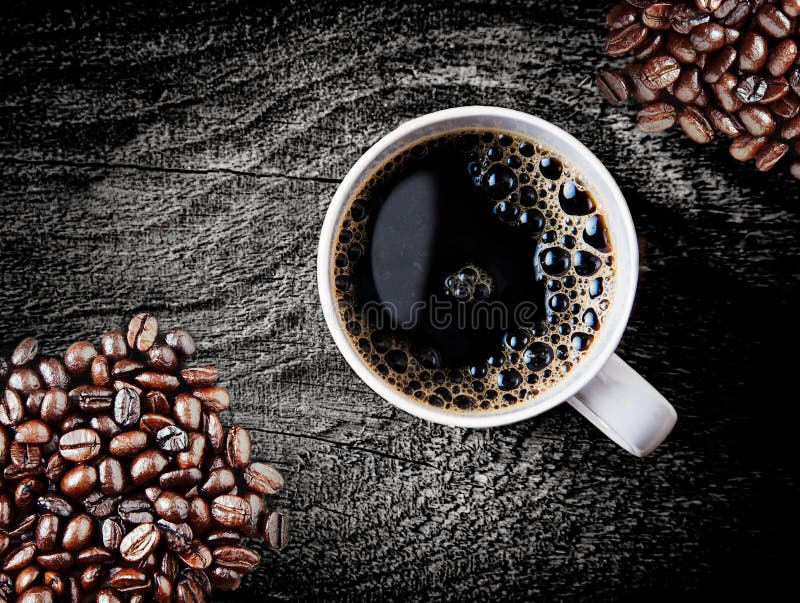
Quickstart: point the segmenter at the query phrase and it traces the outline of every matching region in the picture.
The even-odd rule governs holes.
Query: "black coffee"
[[[610,238],[593,197],[567,163],[535,141],[499,132],[463,131],[425,140],[396,154],[376,170],[351,200],[340,224],[332,271],[340,318],[355,348],[382,378],[402,392],[435,406],[464,411],[500,408],[537,395],[554,384],[577,363],[592,344],[613,296],[613,273]]]

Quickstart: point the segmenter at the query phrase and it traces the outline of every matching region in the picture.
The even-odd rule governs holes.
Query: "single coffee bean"
[[[110,371],[107,358],[103,355],[97,355],[92,361],[90,367],[90,373],[93,384],[99,386],[107,386],[110,382]]]
[[[203,478],[203,474],[198,468],[188,468],[184,469],[180,469],[164,472],[159,479],[159,485],[164,489],[175,489],[185,491],[198,484]]]
[[[64,549],[70,552],[76,553],[86,548],[91,540],[94,533],[94,523],[88,515],[84,514],[79,514],[70,519],[67,523],[61,540],[61,544]]]
[[[672,9],[670,16],[670,22],[673,29],[680,34],[688,34],[695,28],[700,25],[709,21],[711,15],[697,10],[694,6],[684,2],[675,5]]]
[[[84,549],[77,554],[76,561],[78,565],[82,565],[107,564],[113,562],[114,558],[114,553],[104,547],[98,546],[91,546]]]
[[[73,508],[66,499],[58,495],[53,494],[49,494],[39,498],[36,503],[37,508],[43,512],[54,514],[63,518],[68,517],[73,513]]]
[[[151,371],[144,371],[135,376],[136,381],[144,388],[153,389],[161,391],[171,391],[178,388],[180,385],[178,378],[171,374]]]
[[[628,85],[620,71],[605,69],[598,72],[595,79],[596,86],[606,101],[615,106],[621,105],[628,99],[629,95]]]
[[[158,603],[170,603],[173,599],[173,586],[168,577],[160,573],[156,573],[153,577],[153,586],[152,595],[154,600]]]
[[[6,384],[8,388],[23,394],[29,394],[42,388],[42,383],[38,375],[33,369],[24,367],[13,370],[9,376]]]
[[[790,70],[788,77],[788,82],[791,89],[796,95],[800,97],[800,65]]]
[[[797,115],[800,110],[800,101],[797,96],[793,92],[786,93],[788,94],[769,105],[769,109],[776,115],[787,120],[791,119]]]
[[[203,366],[186,368],[180,371],[181,376],[185,383],[192,387],[209,387],[215,385],[219,378],[219,373],[217,368],[212,365],[207,365]]]
[[[716,53],[707,58],[702,70],[703,76],[703,80],[707,83],[712,84],[717,82],[731,67],[734,63],[737,57],[737,50],[732,46],[729,45],[724,47]]]
[[[87,461],[95,457],[99,454],[101,447],[101,442],[100,437],[97,432],[91,429],[76,429],[62,435],[59,444],[59,450],[61,455],[67,460],[78,463]]]
[[[170,418],[168,416],[156,414],[149,414],[149,413],[142,416],[139,423],[139,428],[154,438],[158,432],[165,427],[174,425],[174,421]]]
[[[155,344],[147,351],[148,364],[155,369],[161,371],[172,371],[176,369],[178,365],[178,359],[174,350],[169,346],[165,344]]]
[[[783,78],[774,78],[765,81],[767,85],[764,95],[761,100],[761,104],[770,104],[775,102],[787,95],[790,91],[787,81]]]
[[[684,67],[674,85],[673,94],[679,101],[686,103],[692,103],[698,96],[702,88],[700,69],[693,67]]]
[[[45,392],[41,405],[40,412],[41,419],[52,425],[61,422],[66,415],[69,409],[69,402],[66,392],[62,389],[54,387]]]
[[[636,49],[633,56],[636,60],[645,60],[653,56],[663,48],[665,37],[662,32],[655,30],[649,32],[645,39]]]
[[[721,25],[710,21],[693,28],[689,35],[691,43],[698,52],[707,53],[712,53],[716,52],[726,45],[726,37],[725,30]]]
[[[95,603],[124,603],[124,599],[114,590],[110,588],[105,588],[100,590],[99,590],[95,596]]]
[[[749,0],[727,0],[714,12],[714,16],[726,27],[741,27],[747,19],[751,9]]]
[[[668,55],[662,55],[653,58],[647,61],[642,68],[642,79],[644,84],[648,87],[654,90],[658,90],[666,88],[675,82],[679,76],[681,71],[680,64],[672,57]]]
[[[119,501],[119,497],[105,495],[101,492],[95,491],[88,495],[84,502],[84,508],[89,514],[96,518],[104,518],[109,516],[114,512]]]
[[[190,433],[188,436],[189,443],[187,449],[176,456],[176,463],[179,468],[188,468],[195,467],[199,468],[202,464],[204,456],[204,451],[206,443],[205,437],[199,433]]]
[[[632,52],[646,39],[648,32],[647,28],[643,25],[638,23],[634,23],[624,29],[611,31],[606,40],[606,53],[613,57],[618,57]]]
[[[21,444],[13,441],[9,447],[10,457],[12,463],[12,467],[6,467],[6,469],[15,468],[26,471],[39,469],[42,458],[40,446],[34,445]]]
[[[200,493],[207,498],[215,498],[220,495],[231,492],[236,485],[235,477],[232,471],[226,467],[211,470],[206,481],[200,487]]]
[[[251,441],[249,433],[246,429],[238,426],[233,426],[228,432],[226,442],[226,457],[228,462],[231,467],[244,467],[250,462],[251,450]]]
[[[698,58],[697,52],[692,45],[688,35],[683,35],[673,31],[667,35],[666,42],[666,51],[682,63],[690,64],[696,62]]]
[[[104,547],[110,550],[118,550],[125,535],[121,522],[112,518],[107,518],[102,522],[101,531],[101,538]]]
[[[117,508],[117,513],[122,520],[132,524],[140,524],[151,523],[154,521],[153,508],[152,504],[147,500],[142,498],[128,498],[121,500]]]
[[[620,3],[611,8],[606,15],[606,23],[609,29],[620,29],[632,24],[638,19],[638,11],[627,2],[620,2]]]
[[[32,514],[17,521],[16,527],[8,532],[8,536],[14,541],[28,541],[33,539],[34,534],[33,534],[37,520],[37,514]]]
[[[231,568],[217,565],[211,569],[211,580],[215,588],[221,591],[230,591],[238,589],[241,584],[241,575]]]
[[[133,562],[142,560],[155,550],[160,540],[160,532],[154,523],[145,523],[136,527],[124,537],[120,546],[120,555],[127,561]]]
[[[729,150],[732,157],[739,161],[747,161],[755,157],[759,150],[767,143],[767,137],[756,137],[748,135],[742,135],[732,143]]]
[[[124,358],[115,362],[111,369],[111,373],[112,377],[119,378],[129,377],[144,369],[144,364],[132,359]]]
[[[661,91],[657,90],[653,90],[646,86],[642,78],[642,65],[639,63],[630,63],[623,68],[623,72],[628,78],[632,96],[638,101],[644,103],[653,102],[659,98]]]
[[[48,424],[38,419],[33,419],[24,422],[16,427],[15,441],[21,444],[30,444],[34,445],[48,443],[52,435],[52,430]]]
[[[168,521],[180,523],[187,519],[189,514],[189,503],[185,498],[171,491],[164,491],[155,502],[154,508],[159,517]]]
[[[54,592],[49,588],[45,586],[34,586],[22,592],[17,600],[17,603],[55,603],[55,599]]]
[[[182,328],[173,328],[165,337],[165,342],[176,351],[177,354],[184,357],[191,356],[196,353],[196,345],[194,339],[189,332]]]
[[[130,471],[130,475],[132,480],[135,485],[140,486],[148,483],[158,478],[169,463],[168,458],[161,452],[155,449],[151,449],[143,452],[136,456],[131,464]]]
[[[171,411],[171,406],[165,394],[159,391],[147,391],[142,398],[142,412],[144,413],[168,415]],[[178,394],[179,396],[183,394]]]
[[[708,118],[713,127],[718,131],[729,136],[734,137],[741,135],[745,130],[734,116],[713,108],[708,111]]]
[[[156,318],[148,313],[145,312],[135,315],[129,324],[127,334],[127,343],[130,348],[135,348],[142,352],[146,352],[151,348],[155,341],[158,331],[158,324]]]
[[[74,562],[74,556],[70,553],[66,551],[60,551],[37,556],[36,561],[39,566],[47,570],[54,571],[64,571],[70,568]]]
[[[190,430],[196,430],[200,427],[202,415],[202,404],[198,399],[188,394],[181,393],[176,395],[172,411],[172,415],[180,426]]]
[[[80,577],[80,586],[83,591],[89,592],[94,591],[102,578],[104,573],[104,568],[98,564],[90,564],[83,568]],[[80,594],[82,601],[82,593],[78,593]]]
[[[45,390],[35,390],[26,396],[24,404],[26,415],[30,417],[40,415],[41,404],[45,394]]]
[[[200,541],[195,539],[192,542],[188,551],[178,554],[178,556],[188,567],[195,569],[204,569],[210,566],[213,560],[212,554],[208,547]]]
[[[211,510],[209,504],[202,498],[198,496],[189,499],[190,509],[187,521],[196,536],[203,534],[209,530],[212,524]]]
[[[37,551],[46,553],[51,552],[56,546],[58,539],[58,533],[60,524],[60,520],[58,516],[50,513],[45,513],[40,516],[36,525],[35,540]]]
[[[188,446],[188,438],[186,432],[176,425],[168,425],[159,430],[156,435],[155,440],[159,448],[166,452],[175,453],[185,450]]]
[[[800,0],[782,0],[781,7],[784,13],[789,17],[794,18],[800,15]]]
[[[753,136],[765,136],[770,134],[776,129],[776,123],[768,109],[755,105],[748,105],[738,111],[738,117],[745,129]]]
[[[709,13],[717,10],[722,3],[723,0],[696,0],[695,3],[696,6],[700,11]]]
[[[70,377],[64,364],[55,358],[42,358],[38,364],[38,371],[45,385],[49,388],[53,388],[68,389],[70,382]]]
[[[669,30],[671,26],[670,20],[670,16],[673,6],[671,2],[653,2],[645,7],[642,14],[642,23],[650,29],[661,30]]]
[[[0,423],[6,426],[18,425],[25,417],[25,413],[22,400],[18,392],[10,389],[5,389],[0,397]]]
[[[211,598],[213,591],[213,586],[206,572],[202,570],[186,567],[181,570],[180,575],[182,579],[187,579],[195,582],[202,592],[202,594],[207,598]]]
[[[796,60],[798,56],[798,45],[793,39],[786,39],[777,45],[769,52],[766,64],[766,68],[773,77],[779,77],[785,74]]]
[[[221,566],[227,567],[243,574],[248,574],[255,570],[261,558],[256,551],[240,545],[233,545],[231,546],[220,546],[213,551],[214,562]]]
[[[78,406],[82,411],[90,413],[98,413],[106,411],[110,409],[112,405],[114,396],[114,391],[107,387],[100,387],[93,385],[80,385],[69,392],[68,397],[71,403]]]
[[[737,78],[729,72],[721,76],[716,83],[712,84],[712,88],[723,110],[730,113],[737,111],[742,107],[743,103],[735,93],[738,82]]]
[[[242,498],[238,496],[229,494],[224,494],[214,499],[211,506],[211,513],[213,518],[221,525],[228,527],[240,527],[248,521],[250,514],[250,508],[248,503]]]
[[[112,576],[109,581],[109,585],[116,590],[122,593],[130,595],[133,594],[144,594],[149,592],[151,588],[151,583],[148,574],[140,570],[133,568],[122,568]]]
[[[267,464],[262,462],[253,462],[248,465],[244,472],[244,479],[248,487],[257,492],[267,495],[272,495],[277,493],[283,486],[285,482],[283,476],[278,470]],[[694,109],[690,107],[686,109]],[[710,129],[710,124],[707,128]]]
[[[76,465],[63,476],[60,483],[61,491],[67,496],[74,499],[81,499],[93,489],[97,482],[97,469],[90,465]]]
[[[101,353],[113,362],[125,358],[128,354],[128,348],[124,335],[118,330],[113,330],[103,335],[100,345]]]
[[[12,550],[5,556],[2,567],[3,571],[11,572],[22,569],[30,564],[36,553],[35,543],[31,542],[26,542]]]
[[[781,137],[787,140],[793,140],[800,137],[800,116],[787,120],[784,124],[781,131]]]
[[[179,522],[175,523],[165,518],[158,521],[157,525],[161,532],[164,543],[169,550],[177,554],[185,553],[190,551],[193,538],[193,532],[188,524]]]
[[[100,435],[102,440],[108,440],[114,437],[121,432],[121,429],[109,414],[103,413],[92,417],[89,424],[90,428],[95,430]]]
[[[97,352],[93,344],[87,341],[78,341],[69,346],[64,355],[64,364],[71,375],[83,375],[88,372],[92,361],[97,354]]]
[[[27,337],[22,340],[19,343],[12,352],[10,359],[11,364],[17,367],[23,366],[34,360],[38,352],[38,343],[36,339],[32,337]]]
[[[757,12],[755,16],[755,21],[762,31],[773,38],[784,38],[790,35],[792,28],[792,23],[786,14],[785,14],[773,4],[764,4]]]
[[[740,80],[734,92],[741,101],[748,104],[758,103],[763,99],[767,89],[767,82],[763,77],[755,75],[751,75]]]
[[[758,153],[755,158],[755,165],[758,170],[763,172],[771,170],[786,154],[789,150],[789,145],[778,141],[771,141],[766,143],[762,149]]]
[[[14,501],[17,509],[26,511],[30,510],[36,499],[46,491],[46,487],[43,481],[39,479],[31,477],[27,477],[20,480],[17,484],[14,490]]]
[[[767,60],[768,52],[768,46],[765,38],[752,30],[749,30],[743,34],[739,45],[738,58],[739,68],[742,72],[749,73],[757,73],[762,70]]]
[[[58,482],[63,475],[68,469],[68,462],[62,457],[60,453],[56,452],[48,457],[44,470],[45,476],[49,481],[54,483]]]
[[[230,407],[230,396],[226,388],[216,386],[206,387],[197,388],[192,391],[193,396],[201,401],[204,410],[216,412],[220,412]]]
[[[109,451],[112,455],[119,456],[134,456],[145,449],[148,445],[148,433],[139,429],[134,431],[126,431],[114,436],[109,443]]]
[[[19,572],[15,584],[15,590],[18,595],[24,592],[38,580],[41,574],[41,568],[36,565],[30,565]]]
[[[126,426],[135,425],[139,421],[141,414],[141,407],[140,396],[135,390],[126,387],[118,391],[114,399],[113,408],[113,417],[116,423],[122,426]]]

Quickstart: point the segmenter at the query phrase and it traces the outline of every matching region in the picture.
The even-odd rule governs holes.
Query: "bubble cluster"
[[[431,138],[400,151],[375,170],[350,201],[340,221],[331,274],[341,323],[352,339],[354,349],[385,381],[404,394],[436,407],[462,412],[500,409],[540,395],[574,368],[596,340],[613,299],[614,274],[611,239],[594,197],[568,162],[537,142],[507,133],[481,130],[459,132]],[[545,298],[533,301],[544,306],[544,318],[531,323],[515,324],[501,335],[483,361],[466,366],[446,366],[438,349],[418,344],[406,333],[380,327],[364,309],[356,272],[369,253],[370,220],[380,207],[381,197],[377,192],[398,179],[430,153],[443,150],[459,157],[465,174],[487,205],[489,218],[530,238],[532,263],[529,277],[542,284]],[[468,304],[491,299],[498,284],[489,268],[466,262],[440,275],[437,288],[445,298]]]

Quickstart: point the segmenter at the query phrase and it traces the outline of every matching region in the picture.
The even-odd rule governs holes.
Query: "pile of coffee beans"
[[[610,31],[606,41],[606,52],[613,57],[631,56],[635,59],[620,69],[604,69],[597,74],[596,83],[603,96],[613,105],[620,105],[630,97],[645,105],[636,118],[638,127],[646,132],[660,132],[678,124],[689,138],[701,144],[711,141],[717,132],[731,138],[730,154],[739,161],[754,159],[758,170],[768,171],[786,156],[792,175],[800,180],[800,9],[800,0],[696,0],[692,2],[661,2],[649,0],[628,0],[613,7],[605,18]]]
[[[195,354],[195,343],[189,332],[177,327],[160,339],[156,318],[145,312],[132,318],[126,334],[114,329],[101,337],[99,348],[89,341],[74,342],[61,358],[39,356],[37,340],[28,337],[19,343],[8,360],[0,356],[0,466],[0,601],[46,602],[95,600],[106,603],[118,601],[200,602],[209,599],[214,590],[232,590],[259,564],[259,553],[245,545],[245,538],[263,539],[272,550],[286,545],[288,523],[285,515],[268,509],[265,497],[276,493],[285,483],[281,473],[265,463],[251,460],[251,439],[246,429],[236,426],[225,429],[217,414],[230,407],[229,391],[218,385],[219,374],[216,366],[182,366],[182,360]]]

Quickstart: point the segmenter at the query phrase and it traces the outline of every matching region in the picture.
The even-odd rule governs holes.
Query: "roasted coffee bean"
[[[42,388],[42,383],[38,375],[33,369],[24,367],[15,369],[9,376],[7,382],[7,387],[20,393],[25,394],[29,394],[37,390]]]
[[[117,513],[122,520],[132,524],[154,523],[153,507],[151,503],[147,500],[139,498],[127,498],[120,501],[117,509]]]
[[[250,513],[249,503],[239,496],[228,494],[224,494],[214,499],[211,506],[211,513],[213,518],[221,525],[228,527],[241,527],[249,519]]]
[[[181,376],[185,383],[191,387],[209,387],[215,385],[219,378],[218,369],[212,365],[206,365],[204,366],[187,368],[180,371]]]
[[[627,2],[621,2],[610,9],[606,16],[606,23],[611,30],[620,29],[632,24],[638,19],[638,11]]]
[[[143,452],[136,456],[131,464],[130,471],[131,478],[134,484],[138,486],[148,483],[158,478],[169,463],[169,461],[166,456],[158,450],[152,449]]]
[[[84,507],[89,514],[96,518],[104,518],[109,516],[114,512],[120,498],[116,496],[108,496],[96,491],[88,495],[84,502]]]
[[[55,358],[42,358],[38,364],[38,371],[45,385],[49,388],[59,388],[65,390],[69,388],[70,381],[70,377],[64,364]]]
[[[646,86],[654,90],[658,90],[666,88],[675,82],[679,76],[681,71],[680,64],[672,57],[668,55],[662,55],[653,58],[647,61],[642,68],[642,80]]]
[[[131,376],[139,372],[144,368],[144,364],[132,359],[124,358],[115,362],[111,370],[111,375],[116,378],[122,378]]]
[[[247,485],[253,490],[262,494],[269,495],[276,494],[283,486],[285,482],[283,476],[278,470],[267,464],[262,462],[253,462],[248,465],[244,472],[244,479]]]
[[[147,522],[140,525],[135,528],[124,537],[120,546],[120,555],[127,561],[133,562],[142,560],[155,550],[160,540],[160,532],[154,523]]]
[[[675,31],[681,34],[688,34],[695,28],[700,25],[709,21],[710,15],[700,11],[688,3],[680,3],[673,6],[670,16],[670,24]]]
[[[110,550],[118,550],[120,546],[125,533],[121,523],[117,520],[112,518],[108,518],[103,521],[101,528],[101,537],[103,546]]]
[[[161,531],[162,537],[168,549],[176,554],[187,553],[190,549],[193,538],[193,534],[192,530],[188,524],[179,522],[175,523],[166,519],[159,519],[157,525]]]
[[[251,511],[249,521],[240,528],[242,533],[252,537],[259,536],[259,530],[265,511],[264,497],[257,492],[248,491],[240,495],[248,502]]]
[[[134,431],[126,431],[114,436],[109,443],[109,452],[116,456],[134,456],[145,449],[148,445],[148,433],[139,429]]]
[[[150,591],[151,585],[149,575],[142,571],[134,568],[122,568],[112,576],[109,581],[110,586],[120,592],[128,595],[135,594],[144,594]]]
[[[87,426],[89,423],[89,418],[85,415],[81,413],[73,413],[65,417],[61,422],[58,429],[63,433]]]
[[[212,524],[211,509],[207,502],[198,496],[189,499],[190,508],[187,522],[190,526],[196,536],[202,535],[209,530]]]
[[[760,102],[762,104],[770,104],[779,100],[788,94],[790,90],[787,81],[783,78],[773,78],[766,81],[766,90]]]
[[[197,388],[192,391],[193,396],[201,401],[204,410],[216,412],[220,412],[230,407],[230,396],[226,388],[216,386],[206,387]]]
[[[127,334],[127,343],[130,348],[135,348],[141,352],[147,352],[154,344],[158,331],[158,323],[155,317],[148,313],[144,312],[135,315],[129,324]]]
[[[69,410],[69,403],[66,392],[62,389],[54,387],[46,391],[42,399],[40,411],[41,419],[50,424],[54,425],[62,421]]]
[[[171,374],[151,371],[144,371],[135,376],[136,380],[142,387],[161,391],[171,391],[180,387],[180,382],[178,378]]]
[[[244,467],[250,462],[251,450],[251,441],[249,433],[246,429],[238,426],[232,426],[228,432],[226,442],[226,459],[231,467]]]
[[[769,109],[776,115],[787,120],[797,116],[800,111],[800,101],[796,95],[792,92],[788,92],[787,95],[781,98],[769,105]]]
[[[755,165],[758,170],[763,172],[771,170],[786,154],[789,150],[789,145],[778,141],[770,141],[758,152],[755,158]]]
[[[781,133],[782,138],[786,140],[793,140],[800,137],[800,116],[799,116],[785,122],[782,128]]]
[[[189,579],[184,579],[179,581],[176,587],[175,598],[176,603],[205,603],[205,598],[200,588],[196,583]]]
[[[248,574],[255,570],[261,558],[256,551],[240,545],[233,545],[231,546],[220,546],[213,551],[214,562],[221,566],[227,567],[243,574]]]
[[[623,105],[630,95],[628,85],[623,75],[619,71],[606,69],[598,72],[595,79],[596,86],[606,101],[615,106]]]
[[[785,13],[772,4],[764,4],[757,12],[755,16],[755,20],[761,30],[769,36],[775,38],[785,38],[792,32],[792,23]]]
[[[87,514],[79,514],[70,519],[65,526],[64,533],[61,540],[61,544],[64,549],[71,552],[76,553],[86,548],[91,540],[94,533],[94,522]]]
[[[200,487],[201,494],[207,498],[214,498],[222,494],[231,492],[236,485],[235,477],[232,471],[228,468],[219,468],[211,471],[206,480]]]
[[[124,603],[124,599],[113,589],[109,588],[106,588],[99,590],[95,596],[96,603]]]
[[[51,482],[58,482],[63,475],[69,468],[66,460],[58,452],[48,456],[44,471],[45,477]]]
[[[710,84],[716,83],[731,67],[734,63],[738,55],[736,49],[731,46],[726,46],[706,60],[702,69],[703,81]]]
[[[101,353],[107,357],[110,361],[117,361],[125,358],[128,354],[128,348],[124,335],[118,330],[113,330],[103,335],[100,345]]]
[[[642,22],[647,28],[658,30],[666,30],[670,29],[670,16],[673,6],[671,2],[654,2],[645,6],[642,15]]]
[[[45,586],[35,586],[28,589],[21,594],[17,600],[17,603],[55,603],[55,597],[53,591],[49,588]]]
[[[5,389],[0,397],[0,423],[6,426],[16,425],[23,421],[25,414],[23,403],[19,393],[10,389]]]
[[[44,573],[43,580],[44,585],[52,589],[57,597],[63,597],[67,591],[68,583],[61,574],[57,572],[48,571]]]
[[[285,514],[278,512],[271,512],[264,521],[264,531],[263,536],[269,547],[275,550],[282,550],[289,543],[289,522],[288,518]]]
[[[197,431],[200,427],[202,416],[202,404],[198,399],[188,394],[181,393],[176,395],[172,411],[172,415],[179,425],[189,430]]]
[[[92,361],[97,354],[97,352],[93,344],[87,341],[79,341],[72,344],[66,351],[64,357],[64,364],[71,375],[83,375],[88,372]]]
[[[77,554],[76,561],[78,565],[83,565],[106,564],[112,562],[114,558],[114,553],[104,547],[98,546],[91,546],[84,549]]]
[[[153,576],[153,588],[152,595],[154,600],[158,603],[170,603],[173,599],[173,585],[169,578],[163,574],[158,573]]]
[[[767,143],[767,137],[755,137],[747,135],[742,135],[732,143],[729,150],[732,157],[740,161],[746,161],[754,158],[760,149]]]
[[[15,504],[18,510],[29,510],[37,498],[46,492],[46,487],[43,482],[39,479],[31,477],[27,477],[20,480],[17,484],[14,491],[14,498]]]
[[[798,57],[798,45],[793,39],[786,39],[777,45],[769,52],[766,64],[766,68],[772,76],[779,77],[783,75],[787,72]]]
[[[682,35],[673,31],[668,34],[666,40],[666,51],[682,63],[692,64],[696,62],[698,58],[697,52],[692,45],[688,35]]]
[[[199,483],[203,478],[203,474],[198,468],[187,468],[168,471],[160,475],[159,484],[163,489],[174,489],[186,491]]]
[[[28,417],[40,415],[41,404],[45,394],[45,390],[35,390],[26,396],[24,404],[25,410]]]
[[[73,508],[66,499],[58,495],[53,494],[49,494],[39,498],[36,503],[37,508],[42,512],[51,513],[63,518],[69,517],[73,513]]]
[[[37,514],[31,514],[21,519],[17,519],[16,523],[16,527],[8,532],[8,536],[14,541],[19,541],[19,542],[32,540],[34,536],[34,531],[37,520]]]
[[[63,476],[60,483],[61,491],[67,496],[74,499],[82,498],[92,490],[97,482],[97,472],[96,468],[90,465],[76,465]]]
[[[74,562],[74,558],[72,554],[66,551],[60,551],[37,556],[36,561],[38,565],[47,570],[54,571],[64,571],[70,568]]]
[[[38,419],[32,419],[19,424],[16,428],[15,441],[21,444],[32,445],[40,445],[49,442],[52,435],[52,430],[48,424]]]
[[[209,531],[204,537],[204,541],[211,547],[215,547],[229,545],[236,545],[240,543],[242,539],[242,534],[239,530],[231,528],[219,528]]]
[[[740,80],[734,92],[742,102],[749,104],[761,102],[764,97],[767,90],[767,82],[763,77],[755,75],[751,75]]]
[[[22,569],[31,563],[36,553],[36,547],[34,542],[26,542],[12,550],[5,556],[2,567],[2,571],[11,572]]]
[[[767,60],[768,52],[768,48],[767,43],[764,37],[753,31],[749,30],[743,34],[739,45],[738,58],[739,69],[743,72],[748,73],[756,73],[762,70]]]
[[[792,90],[796,95],[800,96],[800,66],[790,69],[788,80],[789,85]]]
[[[744,129],[736,118],[722,111],[715,109],[710,109],[708,112],[708,118],[713,127],[718,131],[729,136],[734,137],[741,135],[744,131]]]
[[[41,569],[36,565],[30,565],[20,571],[15,582],[15,590],[18,595],[24,592],[38,580],[41,574]]]
[[[58,535],[60,523],[59,517],[53,514],[45,513],[40,516],[36,524],[35,543],[38,551],[45,553],[50,552],[55,548],[58,541]]]
[[[632,52],[646,39],[648,32],[647,28],[638,23],[634,23],[624,29],[612,31],[606,39],[606,53],[613,57],[622,56]]]
[[[141,396],[142,406],[142,412],[145,414],[157,414],[168,415],[172,411],[171,406],[166,396],[163,392],[151,390],[146,392],[142,398]],[[177,394],[180,395],[187,395],[185,394]]]
[[[661,31],[654,30],[649,32],[647,37],[645,39],[636,49],[633,55],[636,60],[645,60],[653,56],[663,48],[665,37]]]
[[[21,476],[26,470],[35,470],[39,468],[42,460],[41,450],[39,446],[22,444],[13,441],[9,447],[10,453],[10,458],[12,462],[12,467],[6,467],[6,469],[16,468],[24,471],[19,474]]]
[[[147,351],[148,364],[155,369],[161,371],[172,371],[176,369],[178,365],[178,359],[174,350],[169,346],[165,344],[155,344]]]
[[[188,438],[186,432],[176,425],[169,425],[159,430],[155,437],[155,441],[159,448],[166,452],[175,453],[185,450],[188,446]]]
[[[114,399],[113,408],[113,417],[116,423],[124,427],[136,424],[139,420],[141,415],[141,405],[139,393],[132,389],[127,387],[118,391]]]
[[[745,129],[753,136],[765,136],[770,134],[776,129],[776,123],[768,109],[755,105],[748,105],[738,111],[738,117]]]
[[[688,104],[693,102],[701,92],[702,88],[700,69],[694,67],[685,67],[676,81],[673,90],[673,95],[680,101]]]
[[[748,17],[751,9],[749,0],[730,0],[724,3],[720,7],[714,14],[718,19],[720,23],[726,27],[740,27]]]
[[[85,412],[92,413],[97,413],[104,412],[110,409],[112,405],[115,391],[107,387],[101,387],[93,385],[81,385],[70,391],[68,395],[70,402]]]
[[[92,417],[89,424],[90,428],[96,431],[100,436],[102,440],[107,440],[112,438],[121,432],[121,428],[116,423],[110,415],[106,414],[100,414]]]
[[[170,418],[168,416],[156,414],[146,414],[141,417],[139,424],[140,430],[144,431],[154,438],[158,432],[165,427],[174,425],[174,421]]]
[[[176,554],[188,567],[195,569],[204,569],[210,566],[213,560],[212,554],[208,547],[199,540],[195,539],[192,542],[188,551]]]
[[[651,89],[644,84],[642,77],[642,65],[638,63],[629,63],[623,70],[624,74],[628,77],[632,96],[638,101],[644,103],[653,102],[659,98],[661,91]]]
[[[90,592],[96,589],[103,576],[104,570],[102,566],[98,564],[92,564],[83,568],[80,578],[80,584],[82,589],[87,592]]]
[[[125,470],[118,459],[111,457],[106,457],[97,465],[98,476],[100,487],[100,491],[107,496],[115,496],[123,493],[127,485],[127,479]]]
[[[225,439],[224,428],[215,412],[203,413],[202,425],[204,434],[206,438],[208,446],[214,451],[219,451],[223,448]]]
[[[782,0],[781,7],[784,13],[788,16],[793,18],[799,16],[800,16],[800,0]]]
[[[189,332],[181,328],[173,328],[165,337],[165,342],[177,352],[181,356],[185,357],[194,355],[196,352],[196,345],[194,339]]]
[[[231,568],[217,565],[211,569],[211,581],[215,588],[222,591],[230,591],[238,589],[241,583],[241,575]]]
[[[188,579],[194,582],[198,586],[205,597],[211,597],[213,592],[213,586],[206,571],[196,569],[188,567],[181,569],[180,576],[183,578]]]
[[[714,22],[706,22],[692,29],[689,35],[691,43],[698,52],[707,53],[713,53],[719,50],[726,45],[726,36],[725,29],[720,25]]]
[[[738,84],[737,78],[731,74],[726,73],[714,84],[711,85],[722,109],[730,113],[737,111],[742,107],[743,103],[735,94],[735,90]]]
[[[107,357],[103,355],[97,355],[92,361],[90,368],[90,373],[93,384],[99,386],[107,386],[110,382],[110,370]]]
[[[99,454],[101,447],[101,442],[100,437],[97,432],[91,429],[82,428],[70,431],[62,435],[59,444],[59,450],[61,455],[67,460],[78,463],[87,461],[95,457]]]

